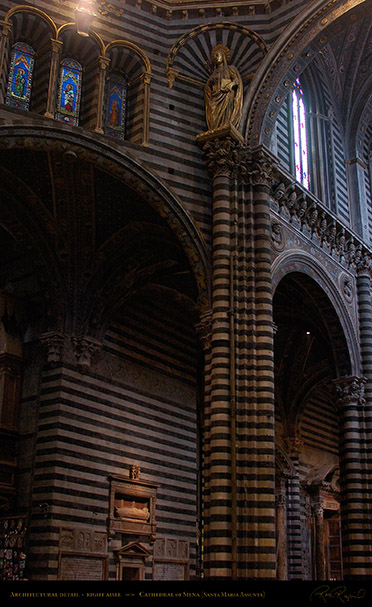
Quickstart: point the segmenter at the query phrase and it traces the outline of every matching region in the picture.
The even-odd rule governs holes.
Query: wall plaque
[[[174,581],[178,581],[187,579],[186,572],[186,563],[170,563],[172,562],[165,563],[155,562],[153,569],[153,579],[155,580]]]
[[[189,579],[189,541],[186,539],[181,539],[170,537],[163,537],[155,540],[154,548],[153,575],[154,580],[174,581],[185,580]]]
[[[64,553],[60,554],[59,577],[60,580],[81,580],[100,581],[106,579],[107,559],[101,556],[88,556],[81,554]]]

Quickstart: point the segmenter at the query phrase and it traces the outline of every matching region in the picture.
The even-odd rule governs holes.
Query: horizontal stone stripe
[[[89,412],[91,407],[98,413],[118,415],[139,412],[143,414],[151,410],[152,414],[152,419],[156,420],[156,414],[160,422],[166,419],[170,424],[173,418],[172,413],[184,422],[185,426],[194,422],[194,414],[190,406],[181,410],[178,403],[159,395],[153,395],[126,385],[122,390],[107,386],[105,391],[101,383],[92,383],[82,382],[81,386],[76,378],[66,375],[62,377],[64,385],[60,387],[54,383],[55,379],[42,388],[41,392],[42,398],[42,410],[44,411],[46,407],[57,403],[62,396],[59,392],[66,395],[85,400],[85,407]],[[95,408],[94,404],[99,405],[99,410]],[[72,401],[68,398],[68,402]]]

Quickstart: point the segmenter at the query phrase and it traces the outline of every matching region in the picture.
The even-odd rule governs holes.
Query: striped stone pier
[[[245,214],[250,227],[245,236],[246,246],[240,250],[239,273],[248,279],[239,285],[245,285],[239,295],[239,320],[245,319],[245,332],[239,332],[237,350],[241,353],[239,369],[246,369],[245,384],[239,383],[238,398],[239,405],[238,428],[238,475],[241,507],[239,527],[240,576],[252,579],[275,579],[276,573],[275,471],[274,389],[274,361],[271,258],[270,201],[273,170],[277,161],[265,148],[260,147],[249,152],[241,175],[244,186],[242,195],[246,206]]]
[[[233,397],[235,390],[235,379],[232,367],[233,359],[233,342],[234,328],[232,324],[231,296],[232,280],[232,216],[231,201],[232,179],[238,159],[239,149],[243,142],[242,137],[233,127],[228,126],[199,136],[198,143],[202,146],[213,183],[213,212],[212,293],[210,369],[210,406],[209,413],[204,420],[204,568],[205,576],[209,578],[236,578],[236,526],[231,523],[236,515],[236,486],[235,455],[232,451],[235,440],[235,431],[231,429],[235,419]]]
[[[340,447],[340,480],[343,558],[344,578],[349,579],[363,577],[369,574],[366,565],[365,545],[366,527],[370,524],[366,515],[367,504],[364,497],[363,446],[361,427],[362,412],[364,405],[364,390],[365,378],[353,377],[338,378],[334,383],[337,403],[340,413],[341,428]]]
[[[273,159],[260,149],[249,155],[240,136],[231,126],[199,136],[198,141],[202,146],[213,183],[213,282],[210,366],[210,410],[204,426],[204,462],[205,466],[204,503],[204,570],[206,578],[249,579],[274,579],[276,574],[275,502],[274,394],[273,337],[269,208]]]
[[[361,355],[362,371],[366,381],[364,388],[364,402],[362,411],[363,423],[363,450],[362,454],[364,463],[363,467],[365,475],[363,489],[364,487],[363,508],[365,513],[364,516],[367,528],[365,537],[363,542],[364,546],[363,552],[366,575],[372,575],[372,455],[372,300],[371,277],[372,269],[370,265],[370,260],[363,260],[363,258],[357,268],[357,280]]]

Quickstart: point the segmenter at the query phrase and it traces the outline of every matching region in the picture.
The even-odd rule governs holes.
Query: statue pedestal
[[[196,141],[200,146],[207,142],[217,139],[225,139],[229,137],[240,143],[244,143],[244,139],[240,132],[230,123],[226,125],[217,129],[210,130],[200,134],[196,136]]]

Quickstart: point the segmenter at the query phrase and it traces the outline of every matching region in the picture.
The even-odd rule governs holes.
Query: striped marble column
[[[207,578],[223,578],[230,579],[236,577],[236,529],[231,525],[237,511],[233,500],[236,493],[236,484],[234,468],[235,455],[232,451],[235,440],[232,424],[235,416],[232,410],[235,387],[235,378],[231,367],[234,329],[232,325],[231,294],[232,278],[231,274],[232,236],[231,218],[232,178],[236,166],[238,150],[242,143],[242,138],[236,130],[229,126],[199,136],[198,143],[202,146],[209,172],[213,181],[213,227],[212,276],[212,319],[210,377],[210,407],[209,416],[205,418],[204,441],[205,479],[204,483],[205,497],[204,520],[204,573]]]
[[[367,506],[364,493],[364,478],[362,461],[363,459],[361,433],[361,414],[364,404],[364,387],[365,379],[357,377],[345,377],[334,381],[337,403],[340,411],[341,427],[340,450],[340,476],[342,535],[344,578],[349,579],[369,575],[369,568],[366,559],[368,528],[370,524],[367,514]]]
[[[296,437],[287,439],[290,458],[295,472],[288,480],[287,500],[288,498],[287,509],[288,563],[288,579],[303,579],[304,575],[303,567],[302,548],[303,535],[302,532],[302,518],[303,520],[301,501],[301,493],[299,469],[299,462],[301,449],[303,445],[302,441]]]
[[[275,470],[274,399],[273,322],[272,308],[270,202],[272,175],[276,160],[265,150],[261,148],[251,151],[247,156],[244,198],[246,209],[244,219],[248,227],[245,250],[240,249],[238,273],[245,279],[239,282],[240,291],[238,295],[239,323],[238,346],[240,380],[245,372],[245,386],[241,380],[237,390],[238,411],[237,422],[238,444],[238,461],[237,466],[239,515],[238,528],[240,577],[263,579],[276,579]]]
[[[359,314],[360,344],[361,353],[362,371],[366,381],[364,389],[363,423],[364,437],[363,453],[364,465],[364,494],[363,505],[365,512],[365,520],[369,522],[364,541],[365,545],[364,551],[366,572],[368,575],[372,575],[372,297],[370,260],[366,259],[362,259],[357,268],[357,279]]]

